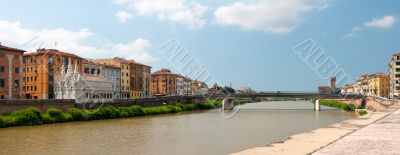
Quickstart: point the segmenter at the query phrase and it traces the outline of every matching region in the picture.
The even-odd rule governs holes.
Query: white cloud
[[[154,16],[160,20],[166,20],[180,23],[186,25],[191,28],[200,28],[204,26],[207,20],[203,18],[208,9],[209,8],[196,2],[189,2],[186,0],[113,0],[118,4],[123,5],[127,5],[129,9],[133,11],[135,15],[147,15]]]
[[[380,18],[375,18],[371,21],[365,23],[365,26],[370,27],[386,29],[390,28],[394,25],[396,21],[396,17],[395,16],[387,15],[388,16],[384,16]]]
[[[358,32],[359,32],[363,29],[359,26],[354,26],[356,27],[353,27],[351,31],[348,33],[342,36],[343,38],[347,38],[357,36]]]
[[[117,12],[115,16],[116,16],[119,22],[124,23],[133,17],[133,15],[126,11],[120,11],[118,12]]]
[[[12,22],[0,20],[0,37],[2,44],[23,49],[30,51],[33,51],[38,48],[53,48],[73,53],[86,58],[119,57],[133,58],[135,60],[141,62],[149,62],[158,60],[158,58],[151,56],[147,50],[147,48],[151,45],[149,41],[145,39],[139,38],[126,44],[120,43],[106,43],[101,47],[97,47],[85,44],[85,42],[91,39],[96,39],[97,36],[88,29],[84,29],[73,31],[62,28],[54,29],[47,29],[39,30],[23,28],[19,22]]]
[[[261,0],[256,3],[249,3],[237,2],[225,6],[221,6],[215,10],[214,15],[217,23],[223,25],[237,25],[244,29],[254,30],[258,30],[270,32],[281,33],[286,33],[291,31],[297,27],[304,19],[303,15],[308,12],[315,10],[324,10],[327,6],[325,1],[317,0]]]

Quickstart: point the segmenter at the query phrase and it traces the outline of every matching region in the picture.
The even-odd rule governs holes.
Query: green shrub
[[[51,118],[48,113],[46,113],[42,115],[42,120],[43,124],[55,123],[56,121]]]
[[[321,100],[320,103],[322,105],[332,107],[338,108],[349,111],[353,111],[355,110],[355,106],[352,104],[347,104],[339,101],[327,100]]]
[[[67,110],[67,113],[70,115],[71,119],[71,120],[76,121],[83,121],[88,120],[89,116],[90,115],[86,112],[77,108],[71,108]]]
[[[13,123],[15,125],[38,125],[43,123],[42,120],[42,116],[40,112],[37,108],[26,108],[28,109],[18,110],[11,113],[11,116],[15,117],[15,119]]]
[[[54,108],[50,108],[49,110],[48,108],[46,115],[48,115],[51,121],[54,122],[63,122],[65,121],[65,117],[63,113],[59,110]]]
[[[173,105],[168,105],[167,108],[168,109],[170,113],[175,113],[182,112],[182,110],[179,106]]]
[[[6,122],[4,118],[2,118],[4,117],[0,115],[0,128],[6,127]]]
[[[198,109],[206,110],[210,109],[214,109],[215,107],[213,103],[209,102],[206,102],[198,104],[197,103]]]
[[[128,113],[130,117],[137,116],[144,116],[145,114],[144,109],[143,111],[142,107],[136,105],[132,105],[134,106],[129,107]]]
[[[358,113],[359,116],[362,116],[368,114],[368,112],[364,110],[359,110]]]
[[[197,109],[197,105],[195,104],[187,104],[177,103],[176,106],[180,107],[182,111],[189,111],[196,110]]]
[[[120,111],[116,108],[112,106],[105,106],[107,107],[102,107],[95,112],[93,113],[94,119],[107,119],[118,118],[120,115]]]
[[[146,115],[150,115],[163,114],[169,113],[171,111],[165,106],[158,106],[156,107],[147,107],[143,108],[143,112],[144,111]]]
[[[119,116],[117,117],[121,118],[124,118],[129,117],[129,112],[131,111],[129,107],[119,107],[117,108],[119,112]]]

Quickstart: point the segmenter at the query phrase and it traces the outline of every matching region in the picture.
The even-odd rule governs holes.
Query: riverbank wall
[[[194,103],[195,104],[203,103],[205,100],[205,98],[201,96],[170,96],[168,97],[145,98],[139,99],[118,99],[103,101],[92,102],[80,103],[76,103],[75,100],[69,99],[59,99],[37,100],[16,99],[6,100],[0,100],[0,114],[8,114],[14,111],[24,109],[31,107],[38,108],[42,112],[46,112],[50,108],[55,108],[60,110],[65,111],[70,108],[90,109],[94,109],[105,106],[124,107],[129,107],[133,105],[137,105],[143,107],[148,107],[166,105],[173,105],[177,103],[190,104]]]

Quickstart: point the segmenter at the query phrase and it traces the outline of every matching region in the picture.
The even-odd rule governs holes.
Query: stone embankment
[[[381,103],[374,99],[370,98],[367,101],[367,107],[371,110],[369,114],[353,118],[330,126],[291,136],[285,140],[281,141],[261,147],[252,148],[241,152],[233,153],[237,155],[251,155],[258,154],[262,155],[267,154],[273,154],[282,155],[280,154],[302,155],[315,153],[316,154],[360,154],[389,154],[395,151],[400,152],[399,146],[400,144],[400,118],[400,104],[389,100]],[[352,101],[345,101],[348,103],[359,104],[356,100]]]

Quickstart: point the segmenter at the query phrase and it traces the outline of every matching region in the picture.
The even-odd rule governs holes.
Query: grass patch
[[[362,116],[368,114],[368,112],[364,110],[359,110],[358,113],[359,116]]]
[[[216,100],[208,100],[203,103],[197,104],[187,104],[177,103],[176,105],[172,105],[149,107],[141,107],[136,105],[129,107],[116,107],[110,106],[102,107],[98,109],[88,110],[75,108],[71,108],[64,112],[60,111],[59,109],[51,108],[46,112],[42,114],[37,108],[29,108],[12,112],[10,115],[0,115],[0,128],[7,127],[16,126],[20,126],[27,125],[25,126],[56,123],[74,121],[84,121],[95,120],[110,119],[119,118],[136,117],[150,115],[154,115],[172,113],[178,113],[183,111],[204,110],[212,109],[217,108],[222,106],[222,101]],[[251,102],[248,100],[235,100],[235,105],[243,104]]]
[[[347,104],[339,101],[329,100],[322,100],[321,99],[320,104],[326,106],[333,107],[341,109],[348,111],[353,111],[355,110],[355,106],[351,104]]]

